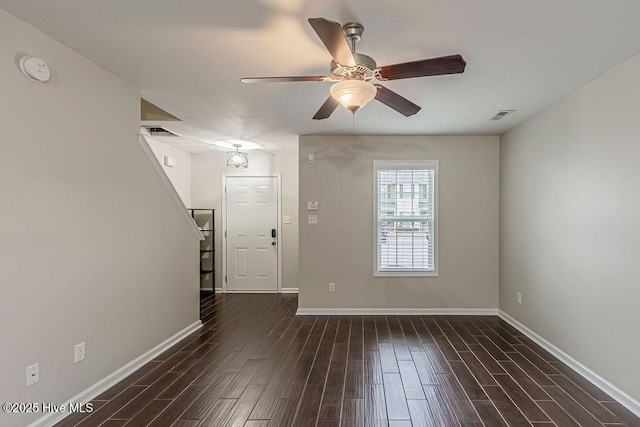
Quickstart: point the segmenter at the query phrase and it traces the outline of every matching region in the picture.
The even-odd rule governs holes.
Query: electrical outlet
[[[517,302],[518,304],[522,304],[522,295],[519,291],[517,294]]]
[[[36,363],[26,368],[26,387],[28,387],[38,382],[39,382],[39,363]]]
[[[74,349],[75,349],[74,354],[74,363],[77,363],[85,359],[85,342],[76,345]]]
[[[334,282],[330,282],[329,285],[329,292],[335,292],[335,284]]]
[[[318,223],[318,219],[317,215],[308,215],[308,224],[316,224]]]

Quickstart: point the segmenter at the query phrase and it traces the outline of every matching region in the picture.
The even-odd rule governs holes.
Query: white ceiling
[[[217,150],[210,144],[223,139],[244,139],[258,143],[264,151],[295,149],[298,135],[314,133],[352,133],[352,114],[339,107],[328,120],[314,121],[312,117],[328,95],[330,83],[280,83],[249,85],[238,82],[244,76],[327,75],[331,57],[307,22],[308,17],[323,17],[343,23],[356,19],[366,27],[357,51],[373,56],[379,66],[458,53],[468,62],[465,74],[385,82],[386,86],[423,107],[417,115],[406,118],[375,100],[355,115],[355,133],[377,134],[499,134],[541,110],[549,104],[640,51],[640,3],[636,0],[395,0],[338,0],[316,1],[288,0],[192,0],[185,2],[170,0],[120,0],[98,1],[74,0],[0,0],[1,7],[141,89],[144,98],[184,120],[180,122],[164,122],[167,128],[183,136],[172,144],[196,153]],[[516,113],[500,121],[488,121],[500,109],[516,109]]]

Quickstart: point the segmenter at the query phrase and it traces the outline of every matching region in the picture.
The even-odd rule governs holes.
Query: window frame
[[[373,191],[374,195],[373,212],[373,230],[374,234],[373,257],[373,277],[438,277],[438,261],[439,257],[438,242],[438,217],[439,203],[438,199],[439,175],[439,160],[373,160]],[[378,170],[434,170],[433,221],[433,271],[421,270],[379,270],[379,254],[378,250],[380,243],[379,220],[378,213],[379,215]]]

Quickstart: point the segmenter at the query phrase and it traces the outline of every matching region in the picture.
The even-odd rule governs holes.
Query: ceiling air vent
[[[167,136],[178,137],[181,136],[168,130],[162,127],[156,127],[144,126],[145,129],[153,136]]]
[[[499,120],[510,114],[514,112],[516,110],[500,110],[497,114],[493,116],[490,120]]]

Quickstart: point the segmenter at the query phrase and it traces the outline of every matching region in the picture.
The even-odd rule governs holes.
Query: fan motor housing
[[[351,41],[352,39],[356,42],[359,41],[364,31],[363,25],[357,22],[349,22],[344,24],[342,28],[346,38]]]
[[[353,55],[356,61],[356,66],[345,66],[332,60],[331,63],[331,75],[334,80],[339,80],[355,79],[369,81],[374,77],[374,71],[378,68],[374,59],[364,54],[354,53]]]

